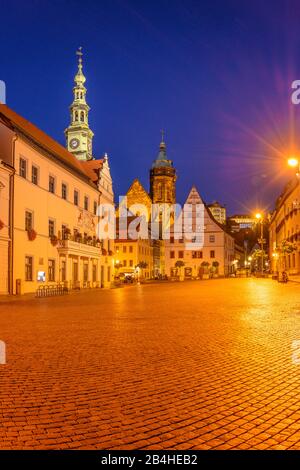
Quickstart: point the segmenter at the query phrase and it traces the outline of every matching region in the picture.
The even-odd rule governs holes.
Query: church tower
[[[176,171],[173,166],[173,162],[167,158],[166,149],[166,145],[164,141],[164,133],[162,130],[162,139],[160,144],[159,151],[158,155],[156,159],[153,163],[150,172],[150,196],[152,200],[152,203],[156,204],[160,203],[175,204],[176,202],[176,189],[175,185],[176,181]]]
[[[93,159],[92,150],[92,145],[93,133],[88,124],[88,114],[90,109],[86,101],[86,89],[84,85],[86,80],[82,70],[82,49],[81,46],[76,53],[78,57],[78,70],[74,79],[75,85],[73,88],[73,93],[74,97],[73,102],[70,107],[70,115],[71,121],[69,127],[65,130],[66,144],[68,151],[74,154],[78,160],[86,161]]]

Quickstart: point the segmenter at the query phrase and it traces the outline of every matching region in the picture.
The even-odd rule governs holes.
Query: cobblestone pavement
[[[49,299],[34,299],[0,304],[0,339],[7,343],[7,365],[0,365],[0,448],[73,449],[284,449],[300,449],[300,365],[293,359],[292,342],[300,339],[300,286],[294,282],[284,285],[265,279],[229,279],[219,280],[144,285],[104,291],[93,291]]]

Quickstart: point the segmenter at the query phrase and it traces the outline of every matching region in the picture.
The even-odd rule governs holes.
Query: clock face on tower
[[[77,138],[72,138],[70,141],[70,146],[73,150],[74,149],[78,148],[80,142],[79,141]]]

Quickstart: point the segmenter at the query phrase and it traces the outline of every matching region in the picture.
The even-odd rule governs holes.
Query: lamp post
[[[261,273],[263,276],[264,266],[264,248],[263,229],[263,217],[261,213],[256,213],[256,216],[255,214],[256,219],[260,221],[260,240],[259,240],[261,247]]]

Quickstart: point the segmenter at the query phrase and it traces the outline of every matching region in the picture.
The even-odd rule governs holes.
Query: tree
[[[147,268],[148,267],[148,263],[144,261],[139,262],[136,266],[137,269],[138,267],[141,271],[141,275],[142,273],[141,277],[145,277],[143,275],[143,270]]]
[[[217,274],[218,272],[219,262],[215,260],[215,261],[212,262],[212,265],[213,269]]]
[[[175,264],[175,266],[178,270],[179,268],[179,272],[181,275],[181,270],[185,265],[185,263],[181,260],[177,260]]]
[[[202,266],[206,272],[209,266],[209,262],[205,261],[204,260],[201,264],[201,268]]]

